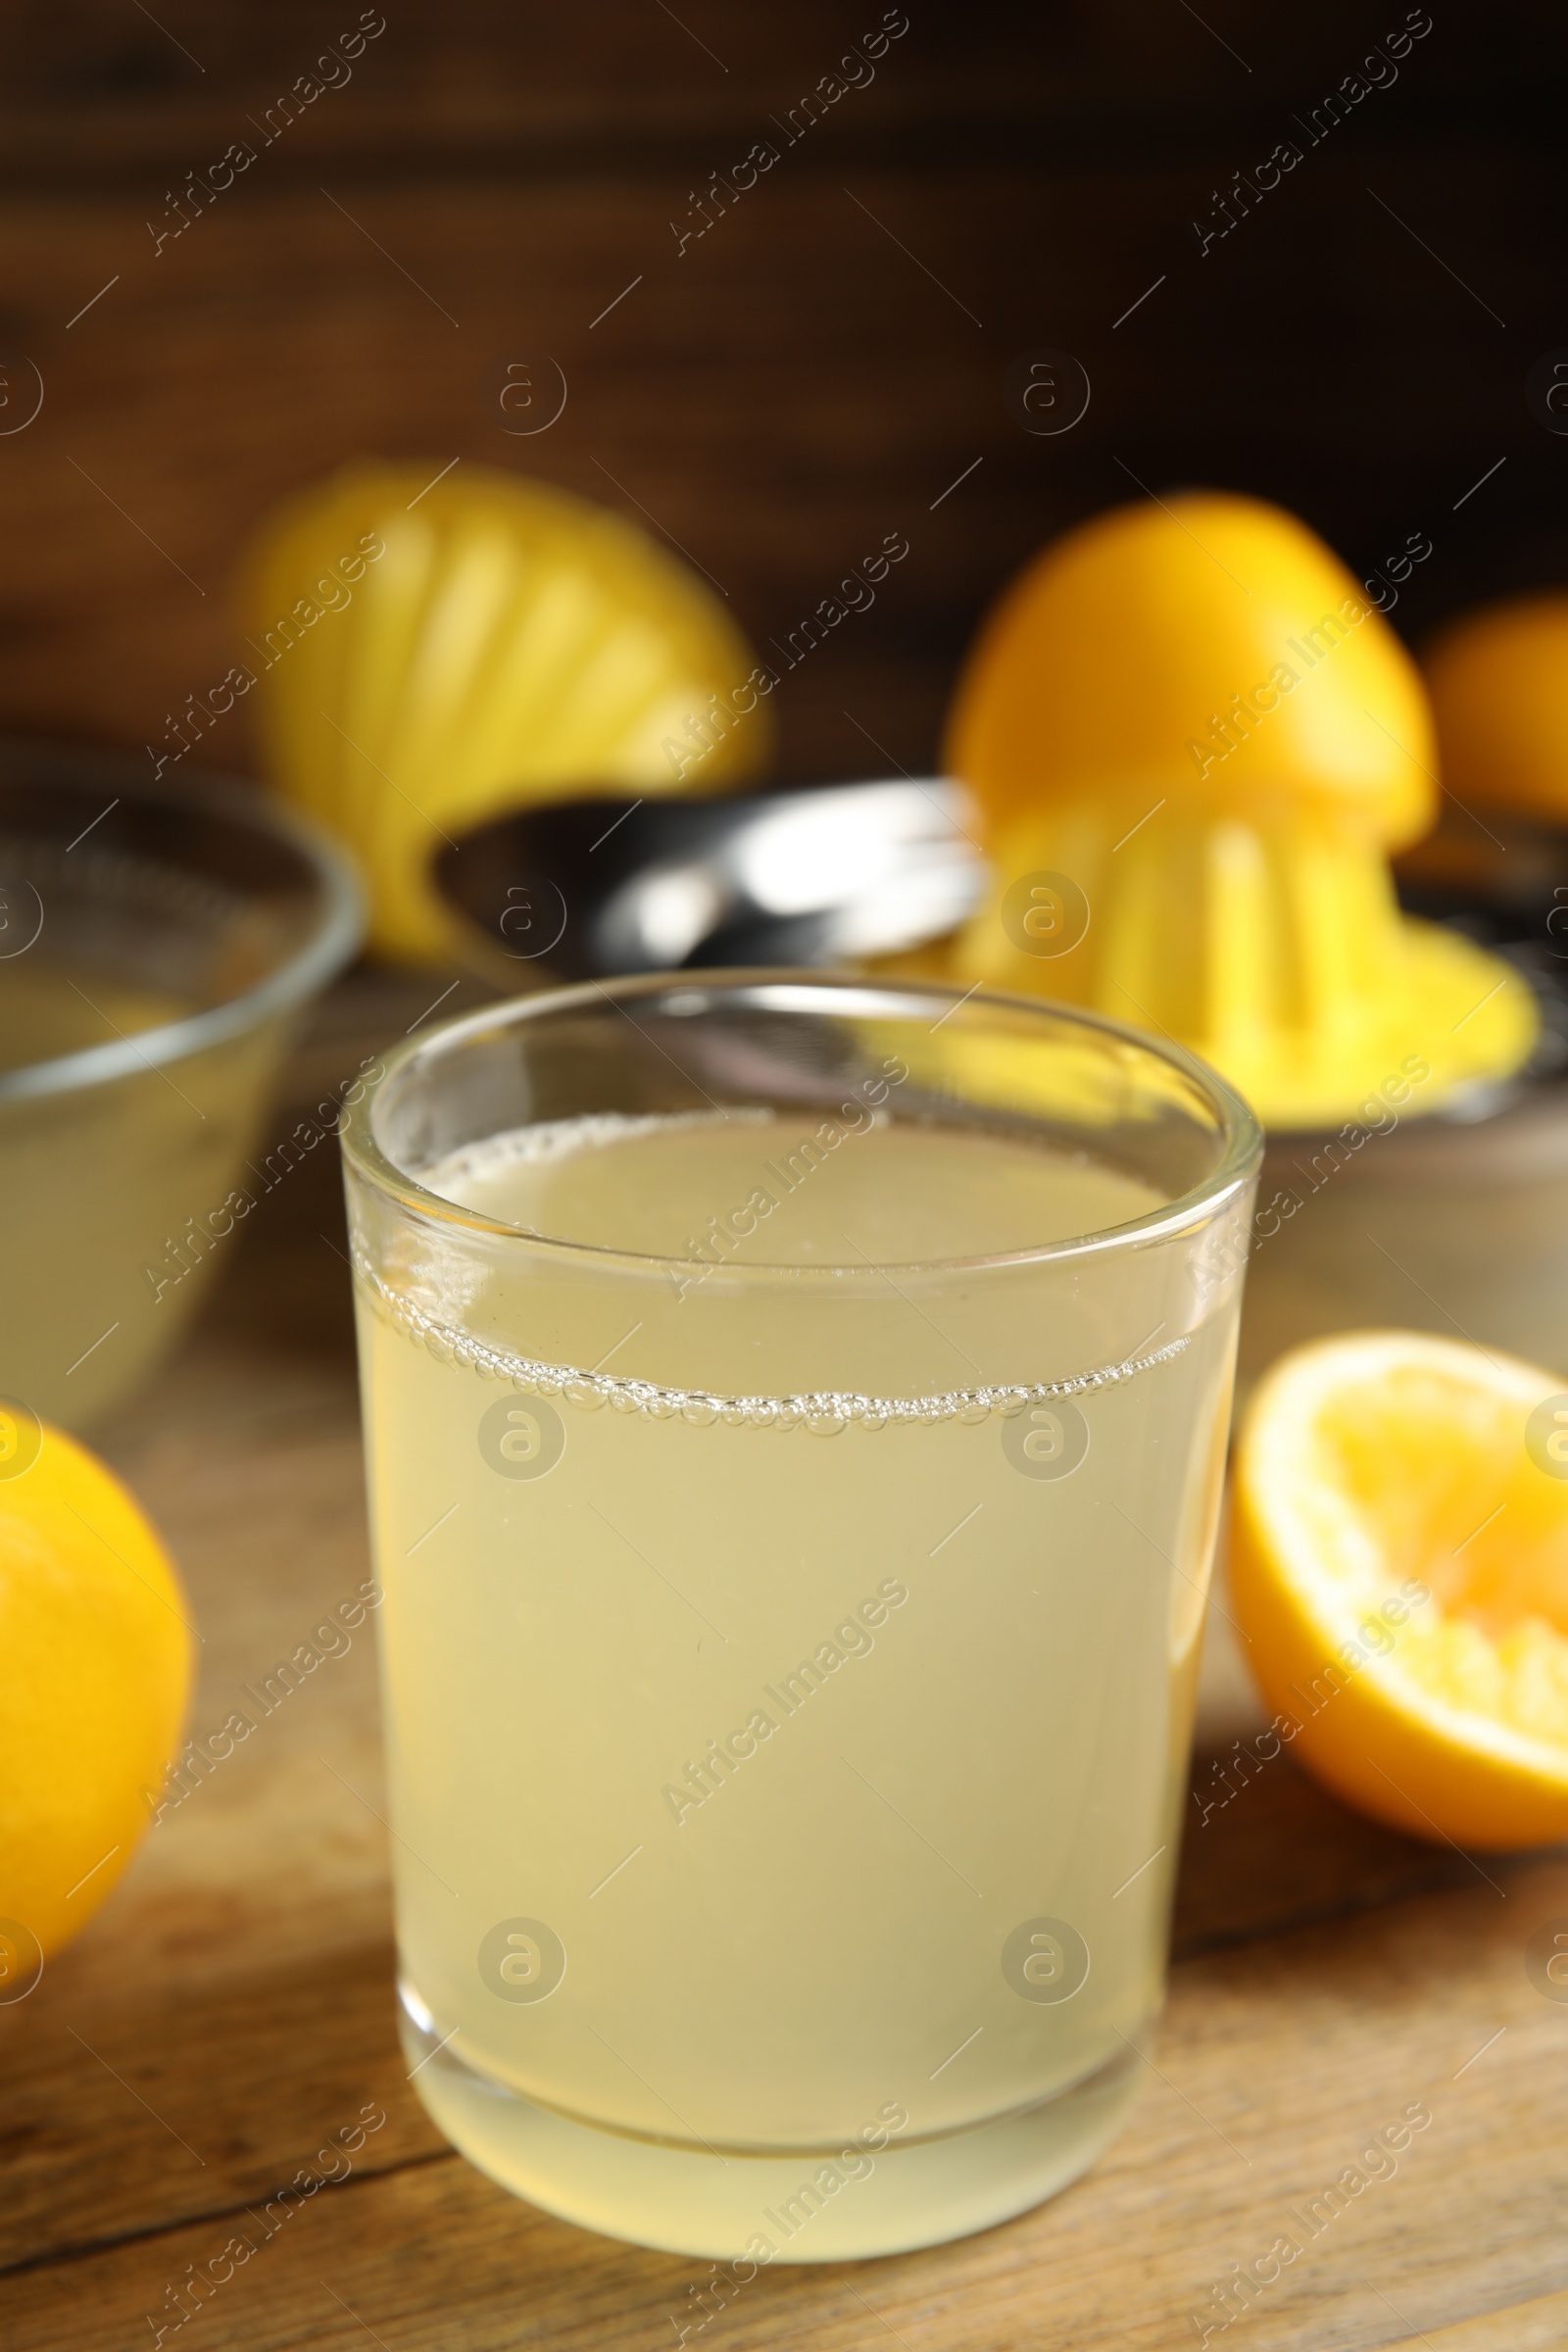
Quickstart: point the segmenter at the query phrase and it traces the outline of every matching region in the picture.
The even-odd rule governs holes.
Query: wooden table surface
[[[391,2352],[499,2352],[503,2346],[674,2346],[710,2266],[590,2236],[504,2194],[446,2147],[409,2088],[393,2029],[392,1953],[374,1662],[368,1625],[150,1834],[122,1886],[25,2001],[0,2010],[0,2333],[6,2352],[109,2352],[156,2342],[260,2352],[379,2344]],[[1212,2343],[1252,2348],[1436,2345],[1443,2352],[1522,2352],[1568,2343],[1567,2010],[1535,1990],[1523,1965],[1530,1932],[1568,1909],[1568,1861],[1561,1855],[1477,1859],[1405,1840],[1346,1812],[1280,1757],[1225,1808],[1188,1818],[1169,2005],[1131,2123],[1090,2176],[1033,2214],[957,2244],[869,2264],[765,2270],[687,2343],[735,2352],[808,2342],[825,2350],[1196,2345],[1215,2283],[1253,2262],[1404,2108],[1423,2102],[1432,2122]],[[99,1441],[157,1520],[180,1564],[205,1637],[192,1729],[205,1733],[368,1573],[346,1266],[335,1172],[323,1152],[256,1217],[200,1327],[146,1398]],[[174,2289],[259,2207],[368,2110],[384,2115],[338,2182],[320,2188],[178,2328]],[[1195,1782],[1211,1788],[1211,1757],[1247,1727],[1250,1704],[1234,1661],[1210,1642]],[[361,992],[313,1048],[318,1070],[367,1026],[396,1035],[409,1008]]]

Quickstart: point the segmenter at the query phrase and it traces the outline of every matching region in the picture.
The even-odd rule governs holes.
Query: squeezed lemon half
[[[1284,1356],[1256,1390],[1239,1442],[1230,1570],[1236,1618],[1249,1639],[1248,1660],[1295,1755],[1347,1801],[1415,1836],[1501,1849],[1568,1837],[1568,1398],[1561,1376],[1477,1347],[1403,1331],[1342,1334]]]

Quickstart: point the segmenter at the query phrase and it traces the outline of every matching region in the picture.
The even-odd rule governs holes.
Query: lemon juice
[[[191,1239],[219,1208],[237,1179],[257,1119],[259,1090],[277,1050],[266,1037],[246,1036],[160,1067],[140,1050],[139,1040],[201,1010],[193,998],[122,980],[83,962],[46,960],[41,948],[0,963],[0,1177],[7,1214],[0,1235],[0,1393],[32,1413],[74,1429],[91,1427],[115,1400],[132,1394],[185,1322],[219,1261],[208,1238]],[[75,1084],[32,1088],[35,1070],[68,1056],[129,1046],[128,1066],[111,1077],[82,1075]]]
[[[835,2259],[949,2237],[1019,2211],[1080,2173],[1125,2113],[1141,2064],[1133,2043],[1158,2008],[1200,1623],[1217,1512],[1236,1299],[1163,1275],[1158,1224],[1174,1190],[1076,1148],[903,1113],[887,1082],[828,1118],[782,1103],[551,1119],[473,1141],[419,1169],[424,1204],[388,1205],[350,1169],[369,1472],[378,1569],[405,2031],[416,2089],[456,2145],[506,2186],[591,2228],[736,2262]],[[1109,1287],[1084,1236],[1146,1233]],[[1059,1246],[1048,1296],[1025,1260]]]
[[[42,1416],[76,1428],[94,1421],[106,1396],[133,1384],[156,1351],[172,1313],[155,1317],[139,1268],[186,1208],[203,1202],[212,1128],[148,1066],[89,1088],[7,1102],[0,1116],[0,1157],[6,1196],[6,1236],[0,1247],[6,1301],[0,1324],[0,1389]],[[94,971],[48,963],[36,953],[0,963],[0,1074],[118,1042],[178,1019],[195,1007],[164,992],[130,985]]]

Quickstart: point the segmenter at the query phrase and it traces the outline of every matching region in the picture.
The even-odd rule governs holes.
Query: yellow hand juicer
[[[1114,510],[1068,533],[1023,572],[984,626],[956,696],[946,764],[978,798],[997,878],[989,900],[955,943],[954,969],[964,979],[1059,999],[1173,1037],[1221,1070],[1275,1131],[1333,1127],[1394,1081],[1414,1111],[1429,1112],[1474,1082],[1508,1074],[1528,1055],[1539,1025],[1532,992],[1510,967],[1454,934],[1399,913],[1388,858],[1430,828],[1438,808],[1437,759],[1426,696],[1412,662],[1345,567],[1298,519],[1241,496],[1186,494]]]

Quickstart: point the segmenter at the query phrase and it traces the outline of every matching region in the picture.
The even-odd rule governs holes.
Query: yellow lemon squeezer
[[[1185,494],[1111,511],[1065,535],[1023,571],[984,626],[960,681],[950,724],[946,765],[974,793],[985,819],[995,887],[951,951],[955,977],[1056,999],[1165,1034],[1218,1067],[1276,1131],[1336,1126],[1387,1087],[1413,1111],[1429,1111],[1470,1084],[1512,1072],[1528,1055],[1539,1025],[1532,992],[1510,967],[1452,932],[1404,917],[1396,900],[1388,856],[1431,827],[1439,805],[1433,730],[1421,679],[1396,638],[1333,554],[1297,518],[1239,495]]]
[[[252,654],[264,760],[272,785],[348,844],[368,888],[371,948],[403,961],[442,962],[450,953],[449,925],[429,877],[430,856],[451,838],[511,807],[574,793],[722,791],[759,768],[770,748],[771,713],[752,652],[715,596],[682,564],[623,517],[542,483],[474,467],[433,482],[424,466],[362,464],[307,490],[264,526],[245,565],[239,596]]]

